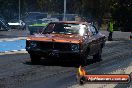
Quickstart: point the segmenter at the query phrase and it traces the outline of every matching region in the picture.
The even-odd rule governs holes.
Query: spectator
[[[108,41],[112,41],[113,40],[112,35],[114,30],[113,29],[113,22],[111,18],[108,24],[108,33],[109,31]]]

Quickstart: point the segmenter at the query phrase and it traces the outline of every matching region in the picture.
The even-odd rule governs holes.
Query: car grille
[[[37,48],[44,50],[53,50],[66,51],[70,51],[71,49],[71,44],[69,43],[64,43],[50,42],[37,42]]]

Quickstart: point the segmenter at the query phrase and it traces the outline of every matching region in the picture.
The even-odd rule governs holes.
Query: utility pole
[[[21,8],[20,2],[21,4],[20,0],[19,1],[19,21],[20,23],[21,15],[21,9],[20,6]]]
[[[64,12],[63,21],[67,20],[66,19],[66,0],[64,0]]]

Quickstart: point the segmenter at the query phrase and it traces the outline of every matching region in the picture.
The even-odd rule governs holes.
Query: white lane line
[[[12,50],[9,52],[15,52],[19,50],[17,50]]]
[[[0,53],[4,53],[13,52],[24,51],[26,51],[26,49],[21,49],[19,50],[12,50],[0,52]]]
[[[25,53],[25,54],[29,52],[25,51],[20,51],[12,52],[9,51],[5,52],[1,52],[0,55],[4,55],[11,54],[18,54],[21,53],[19,54]]]
[[[26,49],[21,49],[21,51],[26,51]]]
[[[0,39],[0,42],[4,42],[11,41],[24,40],[27,38],[25,37],[20,37],[18,38],[10,38]]]

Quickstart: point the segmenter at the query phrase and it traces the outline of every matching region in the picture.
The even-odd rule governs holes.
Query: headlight
[[[31,41],[30,44],[31,47],[36,47],[37,46],[36,42]]]
[[[72,44],[71,46],[71,50],[74,51],[79,51],[79,45],[77,44]]]

